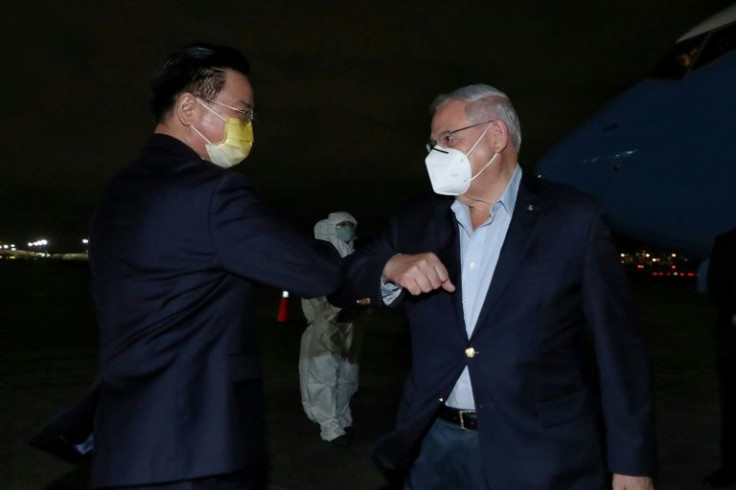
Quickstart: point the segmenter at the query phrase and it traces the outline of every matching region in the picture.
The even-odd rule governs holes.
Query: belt
[[[471,430],[477,430],[478,422],[477,412],[474,410],[464,410],[450,407],[444,404],[440,406],[438,413],[438,418],[460,426],[461,428]]]

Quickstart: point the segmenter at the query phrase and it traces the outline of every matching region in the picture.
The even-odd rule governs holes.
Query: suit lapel
[[[445,266],[448,271],[448,276],[457,289],[454,293],[450,293],[458,325],[466,332],[462,303],[460,249],[458,226],[454,213],[450,207],[453,201],[445,201],[435,209],[435,219],[430,221],[435,227],[435,232],[437,256]]]
[[[524,176],[521,181],[513,214],[500,254],[497,265],[482,308],[478,318],[474,332],[477,332],[495,306],[501,294],[513,277],[526,253],[527,248],[534,231],[539,215],[543,210],[538,206],[539,197],[531,182]]]

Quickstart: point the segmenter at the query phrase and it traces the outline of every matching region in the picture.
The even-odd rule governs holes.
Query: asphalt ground
[[[85,263],[0,261],[0,490],[54,490],[87,488],[88,467],[68,465],[28,446],[26,441],[47,421],[83,393],[95,374],[96,334],[89,293],[88,269]],[[297,365],[300,334],[305,326],[297,298],[289,300],[290,320],[286,323],[275,322],[281,292],[264,287],[259,315],[264,358],[267,405],[267,435],[269,482],[272,490],[326,489],[377,490],[387,485],[370,460],[370,450],[378,437],[392,428],[401,380],[409,362],[408,336],[401,310],[376,309],[367,311],[359,320],[364,330],[359,393],[353,398],[354,438],[350,447],[337,447],[320,440],[318,427],[307,420],[300,407]],[[718,465],[718,407],[711,332],[715,311],[707,298],[694,292],[694,284],[686,279],[665,281],[632,276],[632,286],[640,307],[645,335],[649,344],[655,376],[660,473],[656,488],[667,490],[691,490],[701,487],[701,479]]]

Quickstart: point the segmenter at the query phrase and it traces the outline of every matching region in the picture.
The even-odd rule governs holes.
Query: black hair
[[[244,75],[248,75],[250,68],[249,63],[245,56],[234,48],[199,43],[190,45],[181,50],[169,55],[153,73],[150,79],[150,105],[157,122],[161,122],[174,106],[177,96],[183,92],[189,92],[206,100],[210,100],[217,96],[225,85],[225,69],[231,69]]]

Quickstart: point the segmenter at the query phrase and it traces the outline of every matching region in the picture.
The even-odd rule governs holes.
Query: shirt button
[[[466,357],[471,358],[471,359],[476,356],[477,352],[476,351],[473,347],[469,347],[465,349],[465,353]]]
[[[472,261],[469,265],[470,269],[474,269],[475,267],[475,263],[473,262]]]

